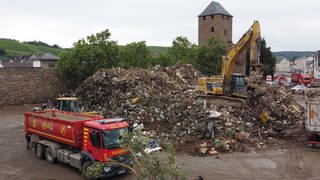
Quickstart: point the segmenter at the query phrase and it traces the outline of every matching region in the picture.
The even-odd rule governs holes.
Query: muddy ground
[[[256,151],[254,149],[244,153],[232,153],[220,155],[218,157],[195,157],[183,154],[178,154],[178,162],[186,173],[189,179],[194,179],[200,175],[205,179],[235,179],[239,180],[252,179],[315,179],[319,179],[320,175],[319,166],[320,168],[320,149],[308,148],[304,144],[294,143],[289,143],[285,149]],[[13,106],[9,107],[0,108],[0,148],[2,154],[0,164],[0,179],[47,180],[64,180],[83,179],[81,175],[77,170],[61,164],[50,164],[43,160],[37,159],[34,153],[25,149],[25,144],[23,128],[23,111],[30,110],[30,106]],[[133,175],[125,175],[123,176],[111,178],[115,180],[135,179]]]

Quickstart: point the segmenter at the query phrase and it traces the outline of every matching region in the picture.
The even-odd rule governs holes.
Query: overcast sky
[[[63,47],[71,47],[74,42],[83,37],[106,29],[110,30],[112,34],[111,39],[118,41],[119,44],[124,44],[132,42],[145,40],[148,45],[170,46],[172,41],[178,36],[187,36],[192,42],[197,43],[198,23],[197,17],[207,6],[212,1],[208,0],[27,0],[0,0],[0,37],[16,39],[22,41],[38,40],[52,44],[57,44]],[[273,51],[288,50],[315,50],[320,49],[320,0],[314,0],[224,0],[217,1],[229,12],[234,16],[233,21],[233,42],[236,42],[251,25],[254,20],[260,20],[262,36],[266,38],[268,44]]]

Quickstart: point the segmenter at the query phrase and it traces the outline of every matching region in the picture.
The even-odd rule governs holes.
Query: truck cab
[[[128,132],[128,123],[123,121],[120,119],[101,119],[103,120],[90,121],[84,122],[83,135],[83,145],[81,155],[84,160],[82,161],[87,161],[92,162],[97,161],[102,162],[115,161],[127,165],[131,163],[131,160],[126,150],[122,149],[120,144],[122,135]],[[120,166],[105,166],[102,175],[105,176],[115,175],[124,173],[128,170],[118,167]],[[84,171],[83,174],[87,174]]]
[[[123,119],[101,119],[103,120],[89,121],[85,122],[83,130],[83,146],[82,150],[84,154],[85,153],[91,154],[94,159],[99,161],[104,162],[108,161],[110,157],[117,156],[126,152],[120,146],[121,139],[122,135],[128,132],[128,123],[120,120]],[[110,122],[114,122],[111,125]]]

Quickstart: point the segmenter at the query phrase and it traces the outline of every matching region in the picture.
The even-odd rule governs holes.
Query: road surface
[[[231,153],[219,155],[219,158],[211,156],[205,157],[195,157],[183,154],[179,154],[177,160],[187,175],[188,179],[194,179],[198,176],[202,176],[205,179],[235,179],[239,180],[256,179],[274,179],[289,180],[297,179],[312,180],[320,179],[320,149],[309,148],[302,144],[293,143],[288,145],[286,149],[261,151],[257,152],[253,150],[249,152],[241,153]],[[83,179],[80,173],[75,169],[59,163],[54,164],[50,164],[45,161],[37,159],[34,152],[26,150],[23,129],[23,111],[30,110],[30,106],[13,106],[9,107],[0,108],[0,144],[2,156],[0,163],[0,179],[8,180],[12,179],[17,180],[64,180]],[[120,180],[135,179],[133,175],[126,175],[112,178],[110,180]]]

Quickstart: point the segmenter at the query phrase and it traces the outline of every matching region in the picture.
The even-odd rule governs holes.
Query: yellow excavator
[[[219,96],[224,98],[222,99],[241,101],[242,104],[246,102],[242,99],[229,97],[234,96],[243,98],[247,98],[246,94],[248,90],[254,90],[257,92],[255,94],[263,93],[263,88],[259,87],[262,79],[262,75],[260,75],[260,25],[258,21],[254,21],[253,25],[250,28],[241,38],[229,52],[227,55],[222,57],[222,63],[221,74],[220,76],[206,77],[200,77],[198,81],[198,89],[205,94],[220,95],[229,95],[230,96]],[[247,77],[243,74],[233,73],[234,69],[235,62],[241,53],[249,47],[250,47],[250,63],[251,71],[249,77]],[[268,113],[264,111],[260,105],[261,111],[259,118],[263,123],[267,123],[270,118]]]
[[[260,81],[261,77],[257,72],[259,71],[260,45],[260,25],[258,21],[254,21],[253,25],[249,29],[228,53],[227,55],[222,57],[221,76],[205,77],[200,77],[198,80],[198,89],[205,94],[222,95],[236,95],[241,96],[241,94],[245,93],[247,89],[247,85],[251,86],[258,81]],[[247,77],[243,74],[233,73],[235,63],[240,54],[250,46],[250,61],[251,71],[252,77]]]
[[[58,97],[57,100],[56,109],[64,111],[79,113],[88,115],[97,116],[103,116],[102,112],[93,111],[89,112],[86,112],[82,111],[79,105],[79,101],[77,97]]]

